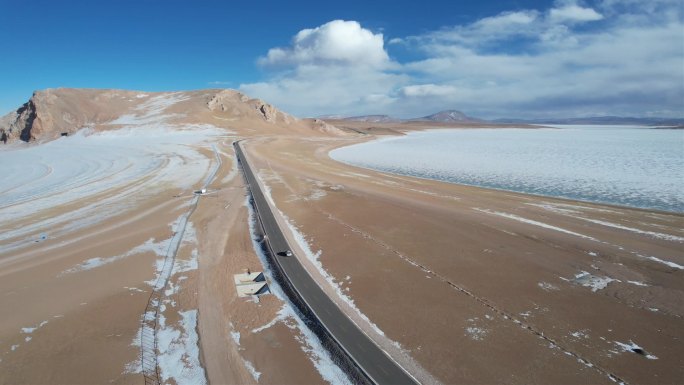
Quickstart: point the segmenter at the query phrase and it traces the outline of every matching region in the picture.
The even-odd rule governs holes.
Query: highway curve
[[[416,384],[416,381],[364,334],[337,306],[323,291],[312,278],[300,263],[296,256],[288,256],[276,254],[272,256],[285,276],[323,326],[367,377],[376,384]],[[259,216],[272,251],[276,253],[292,249],[289,245],[277,223],[271,208],[268,204],[253,172],[250,167],[238,142],[235,142],[235,151],[250,188],[256,207]]]

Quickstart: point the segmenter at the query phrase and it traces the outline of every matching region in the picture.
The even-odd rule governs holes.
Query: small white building
[[[258,295],[268,293],[268,288],[267,283],[262,272],[251,272],[248,270],[247,272],[234,275],[234,280],[236,287],[237,293],[239,297],[246,297],[254,295]]]

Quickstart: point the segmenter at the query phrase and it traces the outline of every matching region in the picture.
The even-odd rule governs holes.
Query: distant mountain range
[[[633,125],[656,126],[684,126],[684,118],[649,118],[606,116],[575,118],[557,118],[527,119],[505,118],[491,120],[487,120],[471,117],[458,110],[446,110],[422,117],[405,119],[396,118],[386,115],[369,115],[346,117],[338,115],[333,115],[323,116],[319,118],[374,123],[425,122],[456,123],[489,123],[512,124],[532,124],[599,125]]]
[[[346,117],[335,115],[322,116],[321,119],[332,119],[361,122],[382,123],[392,123],[414,121],[428,121],[448,123],[451,122],[482,122],[483,120],[467,116],[463,112],[455,110],[447,110],[426,116],[417,118],[403,119],[391,117],[387,115],[369,115]]]
[[[449,123],[450,122],[482,122],[482,120],[477,118],[470,117],[462,112],[455,110],[446,110],[430,115],[410,120],[415,121],[429,121]]]
[[[387,115],[366,115],[362,116],[358,116],[348,117],[342,118],[342,120],[353,121],[367,122],[380,123],[394,123],[403,121],[400,119],[393,118]]]
[[[508,118],[492,120],[492,122],[501,123],[515,123],[538,124],[555,124],[578,125],[633,125],[656,126],[680,126],[684,124],[684,118],[650,118],[628,117],[606,116],[600,116],[596,117],[570,118],[552,119],[554,118],[539,119],[508,119]]]

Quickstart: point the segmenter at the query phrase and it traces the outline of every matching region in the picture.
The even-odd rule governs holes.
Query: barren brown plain
[[[163,330],[182,342],[192,332],[183,329],[185,317],[195,313],[199,367],[192,365],[192,352],[182,349],[175,362],[179,372],[161,370],[163,383],[186,383],[192,371],[210,383],[309,384],[329,381],[294,317],[281,312],[287,304],[272,293],[255,298],[237,298],[232,274],[264,269],[252,243],[244,182],[237,169],[231,142],[242,138],[249,162],[270,191],[279,221],[303,265],[358,326],[422,383],[473,384],[583,384],[587,383],[674,384],[684,379],[684,271],[658,260],[684,265],[682,215],[550,198],[457,185],[361,169],[336,162],[327,155],[334,148],[426,126],[349,124],[339,132],[321,122],[304,122],[276,112],[270,118],[255,101],[236,93],[197,90],[162,108],[166,124],[192,131],[198,124],[213,125],[220,133],[189,146],[206,164],[196,181],[182,188],[167,184],[145,184],[155,171],[108,191],[0,223],[0,232],[9,232],[107,199],[120,211],[85,227],[37,243],[38,231],[19,247],[0,251],[0,384],[142,384],[138,335],[161,257],[150,250],[130,253],[148,240],[171,240],[176,230],[170,224],[189,211],[194,192],[213,169],[218,171],[188,219],[195,236],[183,237],[162,300]],[[120,101],[116,116],[133,111],[156,93],[136,100],[133,92]],[[126,256],[90,269],[79,268],[94,257]],[[121,127],[103,121],[94,127],[101,132]],[[589,280],[613,279],[594,292]],[[599,221],[639,229],[641,233],[603,225]],[[157,351],[167,366],[176,356]],[[20,244],[23,238],[6,238],[3,244]],[[100,98],[119,98],[123,90]],[[137,198],[121,192],[133,187]],[[624,346],[638,346],[643,350],[635,353]],[[196,161],[187,158],[178,171]]]
[[[684,261],[681,240],[683,219],[681,215],[572,201],[470,187],[377,172],[345,165],[330,159],[327,152],[350,141],[280,137],[248,141],[246,147],[278,207],[306,238],[322,265],[341,289],[385,335],[380,337],[368,328],[368,334],[425,382],[462,383],[612,383],[610,376],[627,383],[678,383],[684,375],[683,346],[684,279],[682,270],[645,258],[651,256],[680,264]],[[604,289],[593,291],[574,278],[584,270],[593,276],[614,278]],[[675,242],[592,223],[578,217],[679,237]],[[639,344],[647,354],[625,351],[615,342]],[[313,276],[317,270],[309,263]]]

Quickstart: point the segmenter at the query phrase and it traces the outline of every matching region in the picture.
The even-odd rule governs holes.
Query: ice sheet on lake
[[[410,133],[404,136],[382,139],[337,149],[330,152],[331,158],[354,165],[394,173],[478,186],[583,200],[683,212],[684,208],[684,180],[681,175],[684,165],[681,150],[684,146],[684,137],[679,130],[657,130],[633,127],[602,127],[574,126],[563,129],[491,129],[435,130]]]

